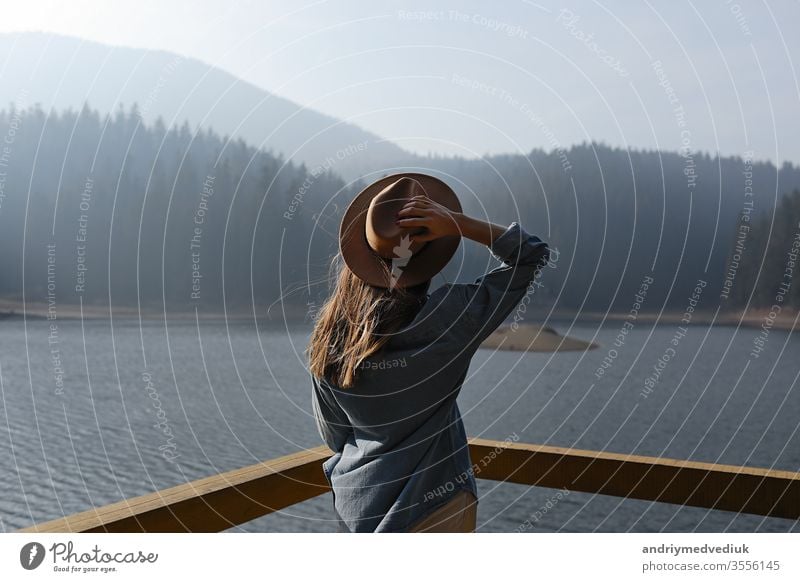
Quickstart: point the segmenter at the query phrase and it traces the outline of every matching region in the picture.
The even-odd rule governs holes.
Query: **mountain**
[[[47,240],[57,245],[59,281],[75,279],[78,259],[75,235],[82,227],[83,196],[89,196],[92,243],[86,259],[91,275],[82,301],[158,305],[161,301],[184,307],[192,284],[192,221],[211,175],[215,193],[203,235],[203,309],[218,310],[225,305],[267,304],[283,299],[298,306],[318,303],[323,294],[329,256],[336,250],[336,231],[344,209],[363,183],[351,180],[365,172],[420,167],[452,184],[467,212],[504,224],[517,221],[549,242],[559,260],[534,292],[536,301],[564,311],[631,311],[644,282],[653,279],[640,310],[685,312],[702,281],[702,309],[740,306],[756,287],[760,302],[773,293],[774,281],[755,281],[775,219],[789,212],[780,202],[784,194],[800,188],[800,167],[699,152],[682,153],[613,148],[597,143],[576,144],[567,149],[471,159],[415,156],[365,131],[271,95],[224,72],[173,54],[109,47],[51,34],[0,35],[0,98],[17,105],[0,110],[0,132],[14,143],[0,153],[0,242],[2,246],[0,296],[20,299],[24,282],[28,301],[41,300],[48,289],[48,271],[31,265],[47,265]],[[493,266],[486,251],[466,242],[436,281],[471,280]],[[785,235],[771,253],[770,280],[782,269],[780,251],[790,230],[782,229]],[[59,302],[76,303],[72,282],[60,286]],[[753,226],[744,243],[740,235],[744,213]],[[313,171],[321,163],[328,172]],[[730,268],[741,259],[742,269]]]
[[[114,113],[122,104],[126,107],[137,103],[142,120],[152,124],[160,115],[168,125],[188,122],[192,128],[213,129],[220,134],[244,140],[248,143],[310,167],[327,166],[348,179],[398,164],[413,164],[416,156],[357,126],[300,106],[200,61],[166,52],[111,46],[48,33],[28,32],[0,35],[0,104],[14,103],[23,110],[27,104],[40,103],[44,111],[79,110],[86,104],[102,113]]]

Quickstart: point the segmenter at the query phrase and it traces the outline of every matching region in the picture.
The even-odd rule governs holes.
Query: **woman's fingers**
[[[431,209],[416,205],[412,206],[406,205],[398,212],[398,216],[421,215],[429,215],[432,211]]]
[[[405,227],[427,227],[430,222],[430,219],[426,217],[412,217],[408,218],[402,218],[397,220],[396,223],[398,226]]]
[[[419,208],[431,208],[431,204],[429,200],[425,199],[418,199],[414,198],[407,202],[404,206],[404,208],[414,207]]]
[[[414,206],[427,207],[431,206],[430,202],[425,200],[419,199],[413,199],[407,202],[406,202],[404,206]]]

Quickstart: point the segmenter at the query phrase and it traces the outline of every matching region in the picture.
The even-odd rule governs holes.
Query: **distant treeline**
[[[787,163],[780,167],[746,158],[614,149],[600,144],[585,144],[562,150],[471,159],[424,157],[417,167],[386,168],[348,185],[336,173],[336,159],[313,169],[208,131],[196,134],[188,125],[167,129],[162,121],[145,127],[135,106],[105,117],[90,109],[47,114],[39,108],[0,111],[0,298],[29,300],[64,305],[89,304],[189,310],[249,310],[254,303],[258,313],[280,299],[294,311],[314,308],[326,292],[329,260],[336,250],[336,234],[343,209],[364,184],[392,171],[415,170],[438,174],[456,189],[466,210],[506,224],[514,219],[552,244],[555,261],[533,293],[540,310],[629,311],[645,278],[652,278],[642,310],[684,310],[699,280],[705,281],[700,308],[741,308],[752,298],[751,306],[771,306],[800,216],[798,193],[784,199],[783,193],[800,188],[800,169]],[[486,251],[469,242],[436,282],[472,279],[494,265]],[[797,284],[786,298],[787,304],[798,306]],[[369,156],[366,151],[340,151],[335,155]]]
[[[0,297],[20,299],[24,288],[27,302],[55,301],[56,306],[85,304],[180,309],[223,309],[223,297],[228,308],[242,310],[253,304],[263,307],[281,297],[281,288],[303,281],[310,258],[330,252],[330,240],[318,238],[308,248],[315,217],[307,211],[311,200],[327,199],[344,187],[343,181],[329,171],[310,176],[312,171],[237,141],[230,142],[209,131],[195,135],[187,125],[168,130],[160,123],[145,128],[135,107],[108,117],[88,109],[46,115],[40,108],[0,112],[0,140],[7,142],[0,160],[0,245]]]
[[[558,249],[558,263],[543,280],[548,286],[544,306],[592,312],[629,311],[636,303],[643,280],[654,279],[639,310],[684,312],[699,281],[705,282],[698,309],[739,309],[746,305],[763,251],[754,242],[746,244],[743,263],[732,278],[729,274],[741,215],[748,215],[752,238],[785,248],[785,239],[797,231],[797,210],[791,217],[783,193],[800,187],[800,168],[787,163],[779,167],[747,157],[713,157],[703,153],[685,154],[617,149],[593,143],[547,153],[537,150],[526,156],[493,156],[480,161],[437,160],[437,167],[476,193],[462,192],[462,198],[471,211],[482,211],[502,221],[517,219]],[[752,306],[770,306],[775,275],[762,273]],[[782,269],[786,260],[777,249],[769,253],[770,274]],[[795,294],[790,301],[800,306]]]
[[[732,302],[738,306],[752,306],[758,308],[770,308],[779,313],[787,306],[795,310],[800,309],[800,190],[796,190],[782,198],[774,210],[753,220],[744,212],[740,218],[729,260],[726,280],[731,282],[729,294]]]

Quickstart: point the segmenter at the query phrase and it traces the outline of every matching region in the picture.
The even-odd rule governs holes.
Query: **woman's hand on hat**
[[[461,231],[458,221],[459,213],[453,211],[423,195],[419,195],[410,199],[397,214],[396,224],[401,227],[415,229],[422,228],[426,229],[419,234],[411,235],[412,240],[425,242],[446,236],[461,236]]]

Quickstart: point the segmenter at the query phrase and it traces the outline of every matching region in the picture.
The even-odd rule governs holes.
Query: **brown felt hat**
[[[345,263],[356,276],[371,285],[384,288],[409,287],[428,281],[445,266],[458,248],[460,236],[448,236],[425,242],[411,242],[410,235],[421,233],[426,229],[401,227],[395,223],[397,213],[414,196],[423,195],[455,212],[461,212],[461,205],[455,193],[447,184],[435,177],[419,173],[400,173],[384,177],[369,185],[357,195],[345,212],[340,228],[339,239],[340,250]]]

